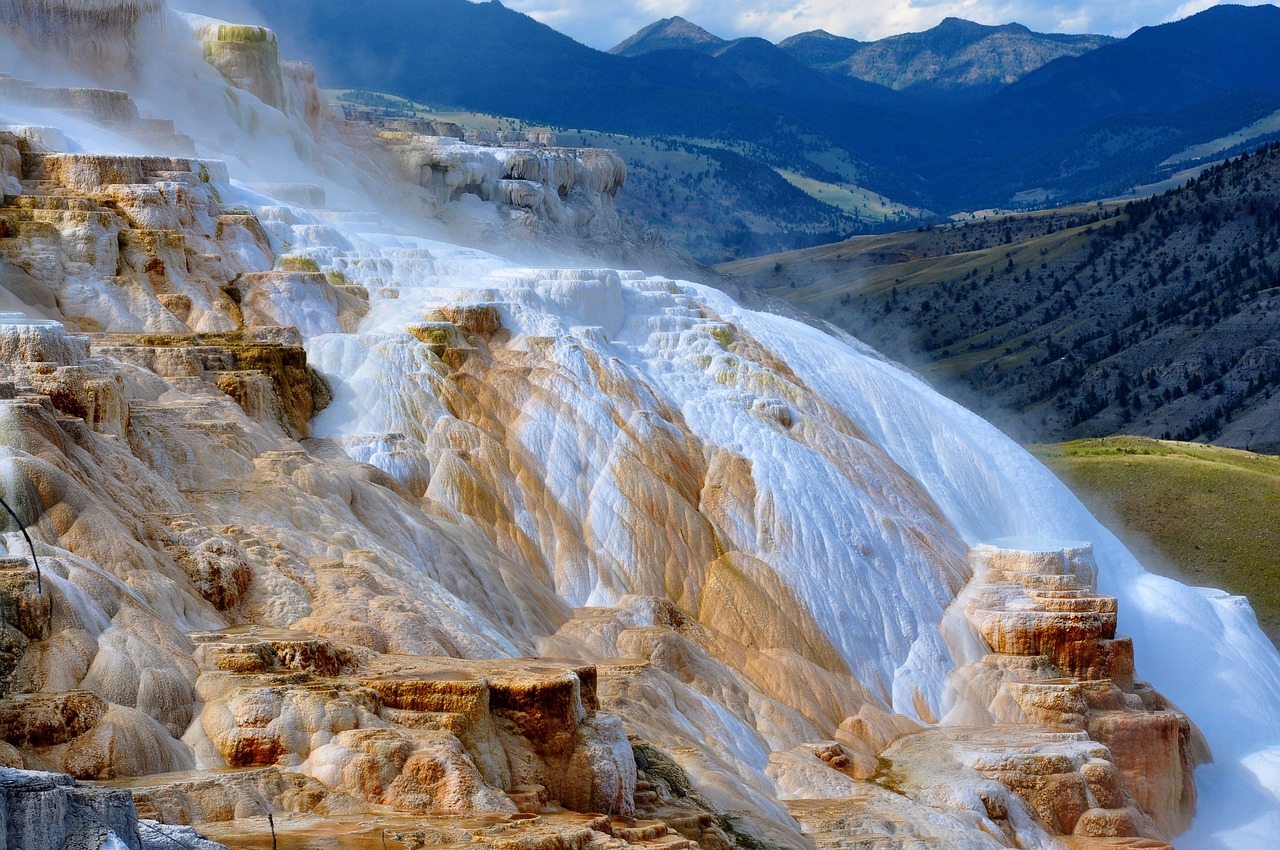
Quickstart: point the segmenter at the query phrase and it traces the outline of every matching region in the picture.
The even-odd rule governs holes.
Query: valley
[[[1280,347],[1274,320],[1280,259],[1280,222],[1275,213],[1280,195],[1280,150],[1273,144],[1209,170],[1180,187],[1153,198],[983,219],[852,241],[720,266],[720,270],[821,316],[924,373],[939,386],[1030,443],[1125,433],[1271,452],[1280,444],[1273,390]]]

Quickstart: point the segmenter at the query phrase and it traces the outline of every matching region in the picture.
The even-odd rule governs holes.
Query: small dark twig
[[[0,503],[17,524],[30,549],[31,555],[37,578],[37,591],[38,595],[42,594],[42,584],[41,573],[33,543],[28,533],[25,525],[10,505],[0,496]]]
[[[273,816],[270,810],[262,803],[258,802],[259,807],[263,810],[266,815],[272,835],[272,850],[278,850],[277,839]]]

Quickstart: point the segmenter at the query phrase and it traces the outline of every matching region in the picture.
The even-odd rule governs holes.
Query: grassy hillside
[[[1009,215],[846,242],[721,266],[721,270],[842,327],[928,376],[938,387],[1031,443],[1126,433],[1207,443],[1280,453],[1280,147],[1278,144],[1251,156],[1233,160],[1162,196],[1123,204],[1094,204],[1036,214]]]
[[[1154,570],[1163,567],[1173,576],[1193,584],[1215,586],[1249,597],[1265,633],[1280,646],[1280,501],[1280,458],[1197,444],[1162,441],[1136,437],[1113,437],[1034,447],[1033,452],[1063,480],[1100,518],[1114,518],[1141,537],[1135,546],[1141,556],[1146,545],[1159,557],[1143,559]]]

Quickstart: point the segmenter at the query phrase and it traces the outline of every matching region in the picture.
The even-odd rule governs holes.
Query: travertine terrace
[[[476,146],[445,125],[348,123],[326,105],[310,67],[282,61],[270,31],[175,14],[158,4],[0,0],[0,20],[53,56],[94,28],[116,34],[79,58],[85,74],[124,51],[98,90],[65,87],[31,54],[0,83],[0,492],[29,529],[42,571],[39,585],[17,524],[6,525],[0,569],[0,762],[127,788],[142,816],[195,826],[232,846],[264,846],[273,825],[289,840],[349,846],[482,844],[496,848],[963,847],[1160,847],[1191,826],[1228,833],[1242,824],[1231,791],[1263,773],[1280,687],[1280,663],[1239,602],[1152,577],[1040,467],[991,428],[852,341],[743,307],[697,283],[588,263],[521,267],[499,253],[645,251],[612,210],[626,175],[613,154],[551,147],[546,139]],[[1222,670],[1217,691],[1251,726],[1205,697],[1177,655],[1194,652]],[[980,542],[1026,532],[1095,545],[1042,548]],[[1195,766],[1217,758],[1197,809]]]

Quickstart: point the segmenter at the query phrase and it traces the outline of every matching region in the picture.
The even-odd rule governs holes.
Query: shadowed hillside
[[[1129,433],[1275,452],[1280,448],[1280,396],[1275,393],[1280,366],[1280,143],[1243,156],[1159,197],[1124,204],[1094,205],[1033,215],[1009,216],[848,242],[725,266],[721,269],[828,319],[921,370],[940,386],[1028,439],[1045,440]]]
[[[1017,26],[987,27],[953,19],[926,33],[897,36],[858,49],[853,59],[869,51],[886,76],[869,83],[825,60],[854,45],[821,37],[815,50],[776,46],[758,37],[725,41],[680,19],[661,20],[619,48],[632,56],[597,52],[496,2],[472,3],[461,0],[354,0],[345,4],[266,0],[256,4],[265,21],[279,32],[283,48],[304,44],[327,57],[320,73],[327,86],[388,92],[423,103],[510,116],[546,125],[641,137],[668,137],[734,152],[815,183],[871,191],[906,207],[945,213],[991,207],[1016,208],[1104,197],[1152,180],[1166,159],[1266,118],[1280,110],[1280,11],[1274,7],[1217,7],[1175,23],[1140,30],[1129,38],[1072,56],[1089,42],[1037,35]],[[845,233],[867,232],[865,225],[849,219]],[[734,191],[751,191],[750,178]]]
[[[835,36],[820,30],[796,35],[781,42],[779,46],[800,61],[816,69],[839,73],[917,94],[950,94],[976,99],[1020,79],[1057,58],[1081,55],[1116,40],[1107,36],[1036,33],[1019,24],[988,26],[950,16],[929,31],[896,35],[868,43]]]

